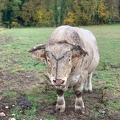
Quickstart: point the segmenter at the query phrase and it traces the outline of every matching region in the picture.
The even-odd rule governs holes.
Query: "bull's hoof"
[[[65,110],[65,106],[63,105],[56,105],[56,106],[55,110],[60,112],[64,112]]]
[[[86,91],[90,94],[92,94],[92,90],[90,90]]]
[[[75,110],[76,112],[81,111],[82,114],[86,113],[85,112],[85,107],[77,106],[75,106]]]
[[[82,92],[92,94],[92,90],[85,90]]]

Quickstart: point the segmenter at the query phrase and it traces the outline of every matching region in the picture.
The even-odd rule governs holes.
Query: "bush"
[[[13,22],[12,20],[11,27],[19,27],[20,25],[18,22],[14,21]]]

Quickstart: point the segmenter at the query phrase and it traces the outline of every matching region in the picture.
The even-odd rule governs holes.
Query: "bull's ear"
[[[80,56],[80,51],[78,50],[73,49],[72,53],[72,57],[75,61],[79,61],[78,60]]]
[[[72,55],[73,59],[77,62],[79,58],[83,58],[87,53],[87,52],[77,48],[72,50],[73,54]]]
[[[45,51],[43,50],[37,50],[33,52],[30,53],[32,53],[32,57],[35,58],[42,60],[46,59],[45,58]]]
[[[32,57],[37,58],[41,60],[44,60],[45,58],[45,48],[46,44],[41,44],[37,46],[32,48],[27,52],[30,52],[32,55]]]
[[[82,55],[83,56],[88,55],[88,52],[84,49],[85,48],[78,45],[74,45],[73,48],[74,52],[75,50],[74,54],[77,54],[78,56]]]

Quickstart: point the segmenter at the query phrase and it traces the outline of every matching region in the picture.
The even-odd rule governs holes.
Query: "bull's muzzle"
[[[55,86],[63,86],[64,82],[64,80],[58,79],[54,80],[53,81]]]

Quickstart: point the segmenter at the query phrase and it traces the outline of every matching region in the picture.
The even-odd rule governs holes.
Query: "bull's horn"
[[[45,49],[46,43],[45,44],[41,44],[35,47],[31,48],[28,52],[32,52],[40,49]]]

